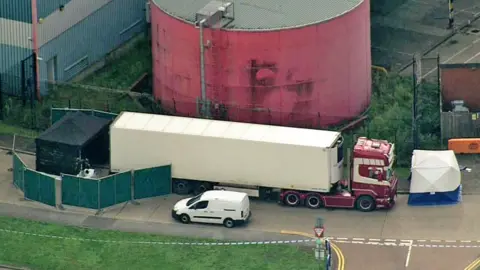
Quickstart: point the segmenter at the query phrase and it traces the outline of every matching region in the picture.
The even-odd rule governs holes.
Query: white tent
[[[454,152],[450,150],[446,151],[437,151],[415,150],[412,158],[410,194],[409,199],[409,204],[414,205],[430,205],[451,204],[456,203],[460,200],[461,186],[461,175],[458,163],[455,156]]]

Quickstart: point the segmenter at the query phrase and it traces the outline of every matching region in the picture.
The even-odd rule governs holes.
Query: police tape
[[[27,232],[18,231],[6,229],[0,229],[0,233],[6,233],[37,237],[48,238],[52,239],[65,240],[88,242],[93,242],[111,244],[130,244],[153,245],[170,245],[193,246],[228,246],[251,245],[267,245],[290,244],[301,244],[310,243],[315,241],[314,239],[296,240],[283,240],[261,241],[243,241],[221,242],[190,242],[168,241],[136,241],[114,240],[110,240],[87,238],[71,237],[54,235],[42,234]]]

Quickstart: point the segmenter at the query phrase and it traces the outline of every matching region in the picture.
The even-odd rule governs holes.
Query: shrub
[[[362,126],[346,134],[347,145],[351,146],[353,142],[353,135],[362,136],[378,139],[384,139],[396,143],[397,165],[404,167],[410,165],[413,147],[412,132],[413,83],[411,79],[395,75],[386,76],[381,74],[375,74],[373,78],[372,100],[368,113],[369,118]],[[417,111],[419,116],[417,122],[419,134],[419,145],[420,149],[438,149],[440,146],[440,119],[439,96],[437,85],[423,82],[418,94]]]

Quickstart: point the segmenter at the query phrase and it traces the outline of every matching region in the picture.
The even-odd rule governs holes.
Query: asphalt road
[[[437,63],[435,58],[440,54],[440,61],[442,64],[453,63],[480,63],[480,34],[477,34],[470,31],[473,29],[480,29],[480,19],[475,20],[471,26],[462,31],[457,33],[437,48],[423,57],[426,58],[421,62],[422,78],[424,79],[431,80],[435,80],[437,76]],[[412,73],[412,66],[404,70],[400,73],[411,77]]]
[[[422,270],[428,269],[443,270],[463,270],[469,263],[477,258],[480,252],[480,248],[464,248],[428,247],[408,246],[408,244],[401,246],[367,245],[363,244],[341,243],[336,243],[342,250],[347,262],[345,269],[360,269],[359,266],[363,269],[376,270],[397,270],[401,269]]]

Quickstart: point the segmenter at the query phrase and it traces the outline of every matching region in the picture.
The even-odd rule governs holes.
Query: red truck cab
[[[394,150],[394,144],[384,140],[377,140],[360,137],[354,147],[350,170],[350,186],[349,191],[356,199],[356,207],[362,211],[370,211],[376,208],[391,208],[395,202],[397,190],[398,180],[394,173],[393,168],[395,159]]]
[[[369,139],[362,137],[357,140],[352,154],[347,162],[347,168],[349,172],[349,178],[333,184],[329,193],[315,192],[304,192],[292,190],[283,190],[280,194],[280,201],[290,206],[296,206],[302,204],[310,208],[318,208],[322,207],[331,208],[355,208],[361,211],[371,211],[382,208],[391,208],[395,203],[397,190],[398,180],[393,171],[393,165],[395,160],[394,149],[394,144],[384,140]],[[340,150],[342,145],[337,146]]]

